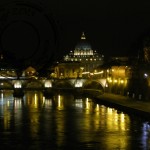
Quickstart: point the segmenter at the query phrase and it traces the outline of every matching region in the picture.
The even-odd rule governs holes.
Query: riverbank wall
[[[121,111],[125,111],[124,112],[132,114],[141,116],[142,117],[146,118],[150,120],[150,102],[146,102],[138,100],[125,96],[112,94],[110,93],[96,94],[93,92],[93,96],[90,92],[90,97],[91,95],[94,99],[96,103],[103,104],[109,106],[109,107],[113,107]]]

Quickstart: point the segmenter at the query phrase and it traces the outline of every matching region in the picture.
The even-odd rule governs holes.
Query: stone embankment
[[[93,97],[96,102],[97,103],[104,104],[111,107],[114,107],[125,112],[131,113],[145,117],[150,119],[150,102],[146,102],[141,100],[137,100],[132,98],[130,98],[126,96],[118,95],[108,93],[98,94],[100,95],[93,93]],[[91,93],[90,94],[91,96]]]

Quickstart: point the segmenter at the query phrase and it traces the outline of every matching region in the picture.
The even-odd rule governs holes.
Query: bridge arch
[[[22,86],[24,87],[22,88],[29,89],[38,89],[43,88],[43,83],[39,80],[26,80],[26,82],[24,82]]]
[[[93,89],[100,90],[104,91],[104,87],[102,83],[100,81],[96,80],[88,80],[83,83],[83,88],[86,89]]]
[[[74,86],[74,84],[68,80],[57,80],[53,82],[52,85],[53,88],[65,88],[65,89],[69,88],[73,88]]]
[[[13,83],[9,80],[0,80],[0,89],[13,89]]]

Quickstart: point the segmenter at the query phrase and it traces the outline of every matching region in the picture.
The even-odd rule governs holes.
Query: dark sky
[[[52,0],[16,0],[24,3],[17,5],[15,0],[2,0],[0,4],[7,1],[9,2],[9,5],[2,5],[2,9],[0,9],[0,29],[1,43],[0,48],[3,50],[9,51],[13,54],[19,56],[24,59],[29,60],[35,60],[37,56],[50,56],[49,58],[53,57],[52,52],[54,39],[53,38],[53,32],[48,21],[42,15],[43,12],[35,6],[41,6],[46,14],[51,17],[56,21],[56,29],[58,32],[57,36],[59,40],[59,51],[57,51],[57,55],[63,56],[65,54],[74,49],[80,38],[82,32],[85,32],[87,39],[92,46],[92,48],[105,56],[127,56],[132,55],[136,56],[138,51],[136,48],[137,42],[139,38],[144,33],[150,30],[150,1],[141,0],[104,0]],[[33,2],[32,6],[29,6],[31,1]],[[37,58],[41,60],[44,58]],[[48,49],[49,55],[47,52]],[[34,57],[35,59],[31,59]]]
[[[57,0],[54,2],[48,2],[51,9],[54,15],[58,21],[61,29],[62,41],[62,51],[65,52],[70,51],[68,50],[73,49],[79,39],[82,31],[84,31],[89,42],[91,43],[92,47],[105,55],[127,55],[131,53],[135,55],[136,50],[134,50],[135,44],[140,36],[145,32],[149,31],[150,27],[150,1],[140,0],[141,1],[133,0],[102,0]]]

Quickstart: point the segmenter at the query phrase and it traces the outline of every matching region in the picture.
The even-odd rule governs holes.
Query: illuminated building
[[[94,74],[94,77],[97,76],[97,78],[106,78],[107,83],[106,81],[105,90],[107,92],[111,92],[117,94],[123,94],[127,91],[124,90],[127,88],[127,83],[128,81],[131,77],[131,66],[128,65],[129,58],[127,57],[111,57],[110,60],[110,62],[108,62],[105,64],[101,66],[97,69],[97,72],[99,72],[102,74]]]
[[[103,62],[104,56],[99,54],[98,53],[96,50],[93,50],[90,44],[90,43],[87,42],[86,37],[84,33],[82,33],[80,41],[75,47],[75,48],[72,52],[72,50],[65,56],[64,57],[64,61],[67,62],[67,61],[70,62],[80,62],[82,65],[84,73],[85,72],[90,72],[92,71],[99,66],[103,64]]]
[[[82,67],[80,62],[74,62],[66,61],[68,62],[57,63],[59,64],[55,67],[55,71],[53,72],[55,72],[52,77],[57,78],[73,78],[82,77]]]
[[[81,37],[80,42],[78,42],[73,51],[71,50],[68,54],[64,56],[63,61],[59,63],[54,67],[54,71],[51,75],[51,77],[58,78],[75,78],[80,77],[80,78],[86,75],[86,77],[89,77],[91,71],[92,73],[97,67],[102,65],[103,64],[104,56],[99,54],[98,53],[95,49],[94,51],[91,46],[87,41],[84,33],[82,33]]]
[[[10,77],[16,77],[17,75],[16,76],[16,71],[13,65],[9,63],[5,57],[4,56],[2,52],[0,50],[0,79]]]
[[[37,72],[36,72],[35,68],[34,68],[30,66],[25,70],[24,69],[23,75],[24,73],[26,77],[31,77],[35,76]]]

